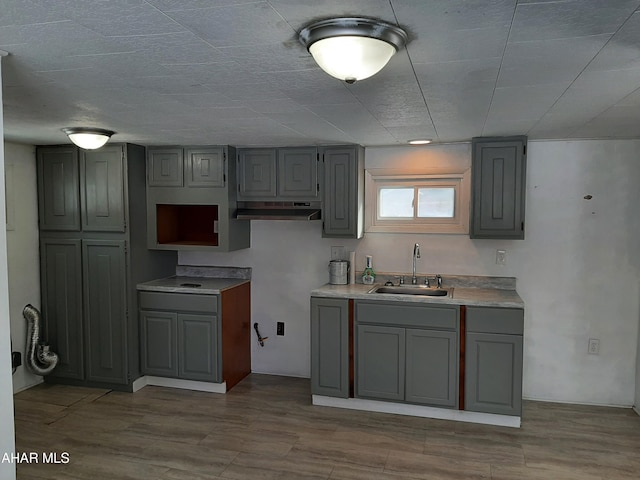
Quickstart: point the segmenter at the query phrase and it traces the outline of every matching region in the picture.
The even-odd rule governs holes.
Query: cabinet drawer
[[[524,313],[522,309],[506,308],[467,307],[466,312],[466,332],[490,333],[519,335],[523,335],[523,319]]]
[[[418,304],[396,303],[377,303],[358,302],[356,305],[356,319],[359,323],[376,324],[383,324],[393,326],[411,326],[455,330],[458,325],[458,306],[427,306]]]
[[[150,310],[163,310],[193,312],[199,312],[216,313],[218,310],[218,295],[212,295],[153,292],[139,292],[139,308]]]

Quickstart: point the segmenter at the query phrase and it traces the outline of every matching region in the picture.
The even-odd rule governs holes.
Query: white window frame
[[[470,184],[470,168],[461,170],[433,173],[414,173],[398,172],[386,169],[370,169],[365,172],[365,232],[402,233],[429,233],[452,234],[469,234]],[[379,210],[378,202],[380,189],[389,187],[419,188],[424,187],[448,187],[454,189],[454,217],[447,217],[380,218],[378,214]]]

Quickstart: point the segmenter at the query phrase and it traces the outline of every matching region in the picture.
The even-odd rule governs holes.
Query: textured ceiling
[[[71,126],[92,126],[116,130],[115,140],[151,145],[174,144],[288,145],[358,143],[366,146],[403,144],[410,138],[427,137],[439,142],[464,141],[474,136],[525,134],[533,139],[568,138],[640,138],[640,0],[267,0],[0,0],[0,49],[10,53],[2,59],[5,139],[36,144],[69,143],[60,128]],[[310,21],[335,16],[373,16],[407,29],[411,42],[378,75],[349,86],[323,73],[297,39],[297,32]]]

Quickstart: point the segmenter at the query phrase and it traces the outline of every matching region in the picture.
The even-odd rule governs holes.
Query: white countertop
[[[149,291],[175,293],[183,293],[212,295],[219,294],[225,290],[250,282],[251,280],[234,278],[216,278],[188,276],[173,276],[165,278],[158,279],[136,285],[138,291]]]
[[[438,297],[414,295],[390,294],[379,294],[367,293],[374,287],[382,284],[370,285],[357,284],[337,285],[326,284],[312,291],[310,296],[321,297],[363,299],[373,301],[393,301],[414,302],[436,304],[446,304],[511,308],[524,308],[524,302],[515,290],[509,290],[490,288],[480,288],[454,287],[452,296]]]

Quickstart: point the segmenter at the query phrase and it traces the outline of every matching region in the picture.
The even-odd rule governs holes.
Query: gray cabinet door
[[[83,277],[85,308],[87,380],[111,383],[127,384],[127,343],[126,328],[128,316],[126,294],[127,284],[125,272],[125,241],[105,240],[82,240],[84,266]]]
[[[143,374],[173,377],[178,377],[177,354],[177,314],[172,312],[159,312],[142,310],[140,314],[141,336],[141,368]]]
[[[417,329],[406,329],[406,391],[405,400],[409,402],[446,407],[457,407],[458,394],[457,381],[458,377],[457,344],[457,336],[456,332]]]
[[[51,350],[58,354],[59,362],[51,375],[55,376],[83,380],[84,376],[83,349],[83,333],[81,245],[81,241],[76,239],[62,239],[41,237],[40,244],[42,311],[44,326],[43,338],[50,344]]]
[[[39,226],[41,230],[80,231],[79,177],[78,162],[78,149],[70,146],[65,147],[42,147],[37,150],[38,195],[39,207]]]
[[[178,314],[178,353],[179,377],[184,379],[214,382],[220,382],[222,375],[222,366],[219,360],[220,347],[220,336],[218,330],[218,319],[216,315],[187,314]]]
[[[113,145],[93,151],[83,151],[80,157],[80,178],[82,214],[82,227],[84,231],[102,231],[125,232],[124,166],[123,151],[121,146]]]
[[[472,210],[470,232],[471,238],[490,238],[523,239],[524,233],[526,156],[525,158],[526,137],[509,137],[501,139],[474,138],[472,144],[473,151],[472,168]]]
[[[311,388],[312,394],[344,398],[349,398],[349,299],[329,299],[311,297]]]
[[[361,397],[367,397],[391,400],[403,400],[405,391],[405,328],[365,325],[357,325],[356,339],[357,349],[356,355],[357,361],[357,373],[356,377],[357,395]]]
[[[240,150],[238,155],[239,177],[239,191],[240,197],[275,197],[277,193],[276,185],[277,181],[276,174],[276,149],[247,149],[245,150]]]
[[[192,148],[186,150],[185,167],[185,183],[187,187],[224,187],[226,179],[224,169],[225,159],[224,150],[221,146],[214,148],[206,148],[202,149]]]
[[[304,148],[282,148],[278,150],[278,168],[277,195],[283,197],[287,197],[315,199],[319,194],[318,169],[318,159],[317,150],[314,146]]]
[[[148,150],[147,159],[148,186],[153,187],[183,187],[183,152],[182,148],[152,148]]]
[[[364,171],[362,163],[358,157],[357,147],[326,148],[323,151],[324,180],[323,211],[323,237],[359,238],[363,237],[363,218],[364,210],[362,188]]]
[[[490,413],[512,415],[520,415],[522,406],[522,375],[523,337],[518,335],[509,335],[478,333],[467,333],[466,338],[465,369],[465,410]]]

